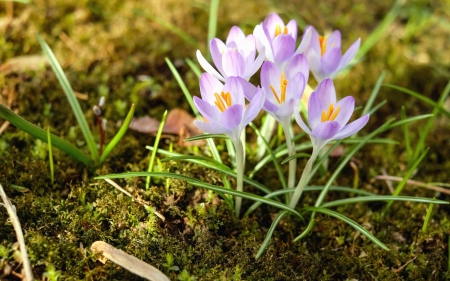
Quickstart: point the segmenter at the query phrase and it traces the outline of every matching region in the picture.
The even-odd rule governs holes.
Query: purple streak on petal
[[[276,26],[279,25],[282,30],[284,26],[285,26],[283,21],[279,16],[279,15],[275,13],[272,13],[266,17],[262,24],[263,28],[265,29],[266,35],[266,36],[272,40],[275,36],[275,34]]]
[[[369,120],[369,114],[367,114],[350,123],[340,130],[333,138],[334,140],[337,139],[341,139],[345,138],[354,134],[364,127],[367,123]]]
[[[336,47],[332,47],[331,49],[327,49],[327,50],[320,60],[321,62],[323,72],[327,77],[328,78],[333,78],[339,66],[339,65],[341,58],[341,52],[340,48]]]
[[[229,92],[231,97],[231,102],[233,105],[237,104],[243,106],[245,105],[245,98],[243,88],[241,83],[239,77],[229,77],[226,81],[224,86],[223,89],[224,92]]]
[[[200,90],[203,101],[204,100],[210,104],[213,105],[215,100],[214,93],[219,93],[221,92],[223,88],[223,84],[215,77],[212,74],[208,73],[203,73],[200,78]]]
[[[267,61],[262,64],[261,70],[261,85],[265,90],[266,96],[266,100],[278,107],[279,103],[273,93],[270,86],[273,86],[279,98],[280,92],[280,79],[281,73],[277,66],[271,62]]]
[[[306,133],[310,135],[312,134],[311,130],[308,127],[303,120],[301,116],[299,111],[296,109],[295,108],[294,113],[295,119],[297,123],[302,129]]]
[[[268,38],[267,38],[261,25],[257,25],[254,30],[253,35],[255,36],[256,40],[256,46],[259,53],[264,53],[265,58],[269,61],[274,61],[272,48]]]
[[[244,106],[242,105],[237,104],[233,104],[233,105],[229,107],[224,111],[220,117],[220,123],[226,128],[230,130],[232,130],[239,126],[241,124],[243,116]]]
[[[201,99],[196,96],[194,96],[193,100],[195,105],[197,109],[203,117],[207,120],[212,123],[214,122],[218,122],[220,117],[221,113],[217,106],[214,106],[214,104],[210,104],[204,100]]]
[[[212,134],[219,134],[224,133],[228,135],[232,132],[230,130],[223,127],[218,124],[213,123],[209,123],[203,122],[199,120],[195,120],[194,123],[194,125],[198,127],[201,131]]]
[[[327,110],[329,106],[331,103],[336,104],[336,93],[333,81],[330,78],[323,80],[318,86],[316,90],[317,94],[318,92],[318,97],[320,101],[321,107],[322,105],[322,110]]]
[[[288,83],[286,89],[286,100],[294,99],[298,101],[299,104],[301,98],[302,98],[305,88],[306,85],[304,77],[301,73],[297,73],[296,75],[288,80]]]
[[[233,49],[227,49],[229,50],[225,51],[222,57],[222,65],[224,72],[228,77],[233,76],[240,76],[244,75],[245,71],[245,62],[241,55],[237,50]]]
[[[358,40],[356,40],[342,57],[340,62],[338,70],[344,69],[356,55],[360,47],[360,44],[361,40],[359,37]]]
[[[351,96],[347,96],[342,99],[336,103],[335,108],[337,109],[340,105],[340,110],[337,116],[334,120],[340,124],[340,128],[342,129],[348,122],[353,113],[355,105],[355,101],[353,97]]]
[[[266,98],[263,106],[264,110],[269,113],[271,112],[275,112],[279,109],[278,108],[279,105],[277,101],[276,104],[275,104],[271,102]],[[269,88],[269,93],[265,88],[264,90],[265,95],[266,93],[266,97],[269,95],[273,95],[272,91]]]
[[[308,103],[308,122],[311,128],[315,128],[317,126],[321,123],[321,119],[323,107],[319,94],[316,89],[316,92],[312,92],[309,98]]]
[[[332,121],[328,121],[326,122],[322,122],[312,129],[312,135],[314,135],[317,139],[326,140],[333,138],[338,132],[340,128],[340,124],[338,122]]]
[[[227,47],[234,48],[238,48],[239,45],[243,43],[245,39],[245,35],[241,29],[237,26],[233,26],[230,30],[229,34],[227,38],[226,43]]]
[[[295,51],[295,40],[289,35],[280,34],[273,40],[272,44],[274,56],[274,62],[278,64],[286,61],[292,57]]]
[[[301,42],[295,53],[296,54],[302,54],[306,52],[311,43],[312,37],[312,27],[307,27],[304,31],[303,35],[302,36]]]
[[[199,63],[203,69],[207,72],[212,74],[213,76],[222,81],[225,81],[224,77],[211,66],[203,56],[199,50],[197,50],[196,55]]]
[[[254,120],[261,110],[265,99],[265,95],[263,90],[261,88],[257,88],[257,91],[245,110],[242,123],[242,126],[246,126],[249,123]]]
[[[227,49],[224,43],[220,40],[216,38],[215,38],[211,40],[210,45],[211,56],[215,65],[219,72],[223,74],[222,61],[222,56],[223,52]]]
[[[327,50],[333,47],[341,48],[341,34],[339,30],[334,30],[331,35],[329,35],[327,39],[326,46]]]
[[[309,67],[308,62],[305,56],[301,54],[297,54],[299,55],[296,55],[291,59],[286,67],[285,72],[286,76],[288,80],[292,79],[292,77],[298,73],[302,74],[306,81],[308,81],[309,73]]]
[[[288,34],[290,34],[294,39],[295,40],[297,39],[298,29],[297,23],[294,19],[290,20],[286,26],[288,30]],[[281,31],[283,31],[282,29]]]

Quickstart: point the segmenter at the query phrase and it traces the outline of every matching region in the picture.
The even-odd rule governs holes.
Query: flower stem
[[[289,157],[295,154],[295,146],[293,142],[292,141],[292,137],[290,131],[290,127],[289,123],[286,123],[286,125],[282,125],[283,129],[285,135],[286,143],[288,151],[288,155]],[[290,188],[294,188],[295,184],[297,159],[293,159],[289,161],[289,166],[288,183],[287,187]]]
[[[236,152],[235,155],[236,159],[237,181],[237,185],[236,190],[239,191],[243,191],[243,187],[244,165],[244,149],[242,141],[239,138],[234,141],[233,141]],[[235,200],[235,212],[237,217],[239,217],[242,201],[242,197],[236,197]]]
[[[306,165],[303,171],[299,182],[295,190],[290,202],[290,208],[295,208],[298,203],[304,189],[308,182],[308,179],[310,175],[312,168],[313,165],[321,149],[316,149],[314,146],[313,151],[313,152]]]

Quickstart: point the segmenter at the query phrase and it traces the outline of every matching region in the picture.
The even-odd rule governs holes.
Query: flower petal
[[[237,77],[229,77],[226,81],[224,86],[223,87],[223,91],[225,92],[229,92],[231,97],[231,103],[234,105],[239,105],[244,106],[245,104],[245,98],[243,88],[239,78]]]
[[[369,120],[369,114],[367,114],[352,122],[344,127],[332,138],[333,140],[345,138],[354,134],[364,127],[367,123]]]
[[[209,123],[203,122],[199,120],[195,120],[194,123],[194,125],[198,127],[201,131],[211,134],[221,134],[223,133],[228,135],[232,133],[231,132],[230,130],[223,127],[218,124],[213,123]]]
[[[245,39],[245,35],[243,31],[237,26],[233,26],[230,30],[229,34],[226,41],[226,46],[230,48],[239,48],[238,46],[242,44],[243,43]]]
[[[318,94],[317,90],[314,92],[312,92],[309,98],[308,103],[308,121],[311,128],[314,128],[320,124],[321,120],[322,112],[323,108],[322,101],[321,103],[319,92]]]
[[[332,139],[338,132],[340,128],[340,124],[338,122],[332,121],[325,121],[327,122],[322,122],[312,129],[312,135],[316,137],[317,139],[326,140]]]
[[[222,57],[222,65],[224,73],[227,77],[236,76],[240,76],[244,75],[245,71],[245,64],[244,60],[238,50],[233,49],[229,49],[224,52],[224,53]]]
[[[358,51],[360,47],[360,44],[361,40],[359,37],[350,47],[344,55],[343,55],[339,64],[338,71],[345,68],[351,61],[354,58]]]
[[[243,94],[248,100],[252,100],[257,91],[257,87],[254,86],[254,85],[243,78],[241,77],[234,77],[237,78],[242,87],[243,93]]]
[[[295,40],[289,35],[280,34],[272,41],[272,45],[274,57],[274,62],[278,64],[282,63],[286,61],[292,57],[295,51]]]
[[[305,123],[302,118],[299,111],[298,110],[294,110],[294,113],[295,119],[297,123],[307,134],[311,135],[312,133],[311,131]]]
[[[316,90],[317,94],[318,92],[318,97],[320,101],[321,106],[321,110],[327,110],[329,106],[331,103],[336,104],[336,93],[333,81],[330,79],[324,79],[318,86]]]
[[[341,52],[340,48],[336,47],[332,47],[331,49],[327,49],[327,50],[320,60],[323,72],[327,79],[328,78],[333,78],[337,71],[340,63],[341,57]]]
[[[307,26],[304,32],[304,37],[306,34],[307,30],[309,30],[311,34],[310,37],[310,41],[308,45],[307,52],[311,50],[314,50],[316,54],[320,54],[321,53],[321,49],[319,40],[319,36],[320,36],[316,29],[312,26]],[[303,44],[303,39],[302,42]]]
[[[310,43],[312,39],[312,27],[307,27],[304,31],[300,44],[295,53],[296,54],[301,54],[305,53],[310,45]]]
[[[225,81],[224,77],[211,66],[203,56],[199,50],[197,50],[196,54],[198,62],[205,71],[212,74],[213,76],[222,81]]]
[[[290,20],[286,26],[288,31],[289,36],[290,35],[296,40],[298,32],[298,28],[297,23],[293,18],[292,20]]]
[[[203,73],[200,78],[200,90],[203,101],[204,100],[210,104],[213,105],[215,100],[214,93],[219,93],[223,90],[223,85],[216,77],[209,73]]]
[[[355,101],[353,97],[351,96],[347,96],[342,99],[338,102],[336,103],[335,108],[341,107],[340,108],[340,110],[337,116],[334,120],[340,124],[340,128],[342,129],[348,122],[353,113],[355,105]]]
[[[278,99],[280,94],[280,82],[281,72],[275,64],[269,61],[263,63],[261,70],[261,86],[265,89],[266,93],[266,100],[270,101],[272,104],[279,105]],[[276,91],[273,93],[271,86]]]
[[[302,74],[306,81],[308,81],[309,73],[309,69],[308,62],[305,56],[301,54],[297,54],[290,60],[285,70],[286,76],[288,80],[292,79],[292,77],[298,73]]]
[[[260,52],[256,58],[250,65],[251,66],[247,66],[246,73],[243,78],[247,80],[249,80],[260,68],[265,59],[264,47],[262,47],[262,51]]]
[[[221,114],[220,110],[215,106],[201,99],[196,96],[194,96],[193,100],[195,105],[197,109],[203,117],[211,123],[218,122]]]
[[[293,77],[288,80],[288,83],[286,89],[286,95],[285,100],[296,99],[298,104],[299,103],[301,98],[302,98],[305,88],[306,85],[305,80],[303,75],[299,72]]]
[[[220,117],[220,123],[226,128],[230,130],[232,130],[239,126],[241,124],[243,116],[243,111],[244,109],[242,105],[237,104],[233,104],[233,105],[229,107],[224,111]]]
[[[272,41],[275,36],[276,27],[277,25],[281,28],[283,29],[285,25],[284,24],[283,20],[279,17],[279,15],[275,13],[272,13],[266,17],[262,24],[262,26],[265,30],[267,37],[271,39]]]
[[[256,40],[256,46],[259,53],[264,53],[265,58],[269,61],[274,61],[272,48],[268,38],[267,38],[261,25],[257,25],[254,29],[253,34],[255,36]]]
[[[250,101],[244,113],[242,125],[245,126],[249,124],[250,122],[254,120],[261,110],[265,99],[265,95],[263,90],[261,88],[257,88],[257,91],[254,96]]]
[[[327,39],[326,46],[327,50],[333,47],[341,48],[341,34],[339,30],[336,30],[332,32],[333,33],[329,35]]]
[[[215,38],[210,41],[210,50],[212,59],[218,71],[223,74],[222,61],[222,56],[223,52],[227,49],[224,43],[220,40],[216,38]]]

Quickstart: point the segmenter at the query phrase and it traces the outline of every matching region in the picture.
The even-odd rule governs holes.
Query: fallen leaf
[[[193,136],[202,134],[202,131],[197,128],[194,124],[195,118],[186,111],[180,108],[176,108],[169,111],[163,129],[162,133],[170,135],[178,135],[179,139],[178,144],[181,146],[189,146],[204,145],[205,141],[203,140],[184,142],[184,139]],[[142,133],[155,134],[157,133],[160,123],[160,121],[147,115],[142,117],[137,118],[133,118],[130,124],[129,128]],[[162,135],[162,137],[168,137],[163,135]]]
[[[9,59],[4,63],[0,67],[0,72],[6,75],[11,73],[15,73],[29,71],[33,71],[40,70],[44,66],[48,65],[48,60],[45,56],[39,55],[30,55],[26,56],[22,56],[16,57]]]

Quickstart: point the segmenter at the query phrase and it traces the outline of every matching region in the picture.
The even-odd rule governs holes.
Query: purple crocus
[[[233,25],[227,38],[226,43],[224,43],[219,39],[215,38],[210,41],[210,51],[215,66],[217,70],[212,67],[203,56],[199,50],[196,51],[197,58],[200,64],[205,71],[211,74],[219,80],[224,81],[229,77],[237,76],[249,81],[251,76],[253,76],[260,67],[264,60],[264,54],[260,53],[256,58],[256,41],[254,35],[249,35],[246,37],[241,29]]]
[[[284,71],[283,71],[275,64],[269,61],[265,61],[261,69],[261,85],[265,94],[265,101],[263,107],[263,109],[276,119],[281,124],[285,130],[289,130],[289,126],[291,118],[294,113],[294,109],[298,107],[304,91],[309,74],[309,69],[307,60],[305,56],[301,54],[298,54],[288,61]],[[246,97],[252,99],[256,90],[252,91],[246,91]]]
[[[307,29],[311,29],[311,37],[310,44],[306,52],[305,51],[309,63],[310,69],[316,79],[319,83],[326,78],[334,78],[336,74],[346,67],[358,52],[360,45],[360,38],[357,39],[350,47],[343,56],[341,52],[341,33],[337,30],[333,31],[329,36],[320,36],[318,32],[312,26]]]
[[[363,116],[349,124],[347,124],[354,110],[355,104],[354,98],[350,96],[345,97],[336,103],[336,94],[334,85],[331,79],[324,79],[318,86],[315,92],[311,94],[308,104],[308,118],[309,128],[305,123],[297,111],[295,118],[300,127],[310,136],[313,143],[314,150],[319,150],[330,141],[345,138],[354,134],[366,125],[369,119],[369,113]]]
[[[249,104],[245,109],[245,101],[244,90],[238,77],[230,77],[226,80],[224,85],[216,78],[212,74],[206,73],[202,73],[200,80],[200,90],[202,98],[194,97],[194,103],[196,107],[202,115],[208,122],[204,122],[197,120],[194,123],[198,128],[205,132],[213,134],[225,134],[235,143],[239,142],[239,138],[243,129],[257,116],[261,109],[264,101],[264,94],[260,88],[251,100]]]
[[[288,60],[292,58],[294,55],[303,53],[309,45],[311,34],[308,28],[305,30],[302,41],[297,49],[295,51],[297,35],[297,24],[295,20],[291,20],[285,25],[282,19],[275,13],[268,15],[262,23],[256,26],[253,33],[257,40],[257,50],[265,53],[266,60],[270,61],[278,65],[283,70]]]

